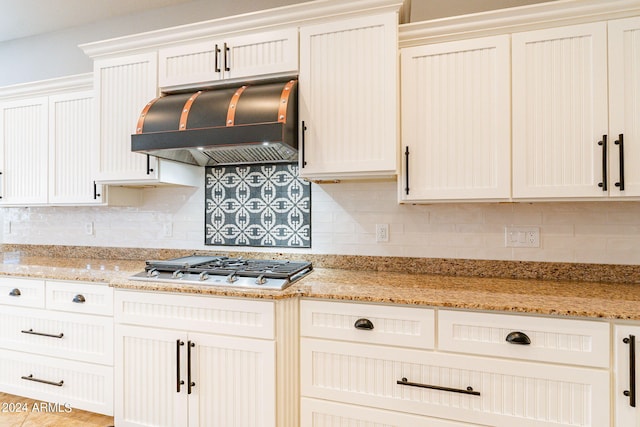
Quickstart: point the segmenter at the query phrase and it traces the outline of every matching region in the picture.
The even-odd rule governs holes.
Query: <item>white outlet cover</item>
[[[540,248],[540,227],[505,226],[505,247],[524,248]]]

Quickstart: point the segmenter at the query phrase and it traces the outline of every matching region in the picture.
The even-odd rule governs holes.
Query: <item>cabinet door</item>
[[[271,341],[204,334],[189,334],[189,343],[193,344],[190,363],[192,367],[191,378],[195,384],[189,397],[189,427],[223,427],[236,426],[259,427],[276,427],[275,394],[275,343]]]
[[[610,164],[610,195],[617,197],[640,196],[640,39],[640,17],[612,21],[608,22],[609,93],[609,110],[610,142],[611,159]],[[622,146],[615,142],[620,140],[622,134]]]
[[[162,49],[159,52],[159,64],[160,70],[159,83],[160,87],[165,88],[186,85],[201,85],[221,79],[226,79],[257,76],[282,73],[297,73],[298,65],[298,41],[297,28],[259,33],[212,41],[202,42]]]
[[[311,178],[334,178],[395,176],[397,169],[397,13],[364,17],[300,28],[300,42],[299,109],[301,117],[301,137],[300,176]]]
[[[156,158],[131,152],[131,136],[136,130],[137,121],[144,106],[157,95],[157,53],[135,55],[119,58],[94,61],[97,104],[97,122],[98,126],[97,147],[95,155],[95,179],[101,181],[116,181],[135,180],[140,181],[157,178]]]
[[[616,325],[615,330],[614,353],[615,362],[614,367],[614,385],[615,427],[635,427],[640,426],[640,399],[637,391],[640,384],[638,380],[638,375],[640,372],[636,369],[640,364],[640,326]],[[631,373],[632,368],[635,374],[635,378],[632,378]],[[634,395],[630,395],[632,390],[636,390]]]
[[[508,199],[510,195],[510,69],[509,35],[407,48],[401,51],[402,87],[402,149],[404,156],[400,193],[402,201],[436,200]]]
[[[47,202],[48,131],[48,98],[41,97],[6,103],[1,106],[0,135],[2,145],[0,160],[1,203],[14,205],[43,204]]]
[[[76,203],[100,203],[102,199],[95,194],[92,176],[92,157],[91,142],[94,135],[93,122],[93,91],[82,92],[53,96],[49,97],[49,202],[57,204]]]
[[[115,348],[115,424],[120,427],[141,426],[173,427],[186,425],[187,413],[187,397],[185,385],[178,385],[179,380],[186,381],[186,363],[178,360],[179,356],[185,357],[184,348],[188,340],[186,334],[174,331],[140,327],[116,325],[115,330],[116,339]]]
[[[599,144],[608,133],[607,101],[606,22],[595,23],[520,33],[512,35],[513,77],[513,198],[603,197],[608,195],[606,183],[607,168],[606,147]]]

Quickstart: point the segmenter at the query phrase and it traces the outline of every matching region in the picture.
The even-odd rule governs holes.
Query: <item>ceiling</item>
[[[147,10],[161,8],[191,1],[192,0],[0,0],[0,42],[47,33],[77,26],[85,25],[102,20],[137,13]]]

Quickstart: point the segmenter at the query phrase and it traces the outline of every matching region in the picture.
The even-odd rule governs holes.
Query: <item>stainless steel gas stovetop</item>
[[[222,256],[209,256],[193,255],[174,259],[161,261],[146,261],[145,271],[130,277],[131,280],[150,281],[158,281],[162,282],[235,287],[282,290],[312,271],[311,262],[278,260],[269,260],[234,258]]]

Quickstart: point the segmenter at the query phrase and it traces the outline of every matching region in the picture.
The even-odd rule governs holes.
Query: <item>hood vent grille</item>
[[[237,164],[291,162],[297,160],[297,80],[285,82],[263,84],[163,96],[150,101],[142,112],[137,127],[137,133],[132,136],[132,151],[180,162],[202,166],[229,165]]]

